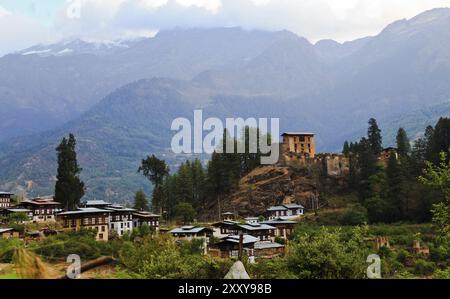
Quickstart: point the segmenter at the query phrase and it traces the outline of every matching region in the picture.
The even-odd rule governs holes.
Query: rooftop
[[[270,207],[266,210],[269,211],[282,211],[287,210],[287,208],[283,206],[274,206]]]
[[[39,198],[27,199],[18,204],[24,204],[41,205],[60,205],[60,203],[55,201],[54,201],[53,197],[37,197]]]
[[[280,248],[284,247],[284,245],[274,242],[256,242],[255,245],[255,249],[265,249],[276,248]]]
[[[238,227],[240,227],[246,230],[255,231],[262,230],[266,230],[275,229],[275,227],[265,224],[261,224],[257,223],[259,224],[239,224]]]
[[[111,206],[105,207],[106,210],[109,210],[119,212],[134,212],[137,210],[129,208],[117,205],[113,205]]]
[[[133,210],[136,211],[132,214],[139,217],[160,217],[160,215],[156,214],[146,211],[139,211]]]
[[[86,206],[92,206],[94,205],[101,206],[99,205],[103,206],[107,206],[111,205],[110,203],[106,202],[103,200],[90,200],[85,202]]]
[[[286,132],[281,135],[282,136],[314,136],[315,134],[316,133],[304,132]]]
[[[250,235],[245,234],[244,236],[243,234],[243,244],[255,243],[259,241],[259,238],[254,237]],[[235,243],[239,243],[240,241],[240,236],[238,235],[229,235],[231,236],[224,237],[221,242],[225,241]]]
[[[289,220],[286,220],[282,218],[278,218],[276,219],[270,220],[261,222],[261,223],[270,225],[283,224],[297,224],[297,222]]]
[[[0,228],[0,233],[2,233],[12,231],[15,229],[11,228]]]
[[[175,234],[195,234],[201,232],[205,230],[210,230],[209,228],[201,227],[188,226],[184,226],[182,227],[176,228],[170,231],[170,233]]]
[[[283,205],[283,206],[289,209],[296,209],[301,208],[305,209],[304,208],[302,205],[296,204],[287,204]]]
[[[88,214],[99,213],[109,213],[110,211],[102,209],[94,208],[79,208],[78,210],[74,211],[70,211],[59,213],[58,215],[62,216],[69,215]]]
[[[268,208],[267,211],[282,211],[290,209],[303,209],[305,208],[301,205],[297,204],[285,204],[283,205],[277,206],[273,206]]]
[[[0,195],[15,195],[13,193],[0,191]]]

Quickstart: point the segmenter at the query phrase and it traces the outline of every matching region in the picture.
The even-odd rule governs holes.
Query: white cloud
[[[10,14],[11,13],[4,8],[0,6],[0,18],[6,16]]]
[[[341,41],[349,40],[369,35],[375,35],[390,23],[399,19],[410,18],[428,9],[439,7],[450,7],[450,0],[295,0],[79,0],[81,4],[80,19],[69,18],[66,12],[67,7],[59,13],[54,22],[52,33],[52,38],[66,38],[76,36],[92,39],[112,39],[130,36],[148,35],[161,29],[169,29],[177,27],[203,27],[240,26],[248,29],[289,30],[314,41],[325,38],[331,38]],[[21,30],[23,24],[17,28],[9,25],[0,27],[0,32]],[[0,14],[4,20],[5,10],[0,8]],[[15,39],[18,34],[11,34],[11,40]],[[23,37],[30,36],[24,33]],[[23,39],[21,35],[18,39]]]
[[[30,18],[13,14],[0,6],[0,57],[5,54],[29,47],[38,43],[49,41],[50,37],[48,30]]]

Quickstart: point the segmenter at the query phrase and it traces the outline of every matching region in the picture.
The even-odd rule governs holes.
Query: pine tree
[[[375,156],[371,145],[368,139],[362,138],[358,146],[358,156],[359,178],[358,177],[359,185],[359,189],[360,199],[363,201],[373,196],[373,191],[370,187],[370,178],[377,173],[377,161]]]
[[[345,141],[342,152],[345,156],[348,156],[350,153],[350,146],[348,142],[349,141]]]
[[[389,206],[389,221],[393,222],[396,221],[402,220],[404,216],[403,210],[404,202],[404,198],[403,194],[402,189],[403,178],[401,169],[397,159],[392,154],[388,161],[386,172],[388,187],[387,193]]]
[[[433,131],[432,138],[430,138],[430,153],[429,160],[437,165],[439,164],[440,160],[440,152],[447,152],[450,147],[450,118],[440,118],[435,127]]]
[[[205,181],[205,172],[203,166],[200,161],[201,160],[196,159],[192,164],[191,162],[191,170],[193,185],[193,204],[195,208],[198,208],[205,204],[205,193],[204,189]]]
[[[410,142],[406,132],[403,128],[400,128],[398,131],[396,138],[396,140],[398,152],[401,157],[405,157],[408,156],[411,150]]]
[[[383,149],[382,142],[382,138],[381,131],[378,126],[377,121],[373,118],[372,117],[369,121],[368,136],[368,140],[373,153],[373,154],[378,156],[382,151]]]
[[[178,171],[178,175],[176,183],[176,198],[177,202],[184,202],[192,204],[193,200],[193,182],[190,164],[188,160],[187,162],[181,165]]]
[[[164,204],[164,194],[163,190],[161,186],[165,178],[169,173],[170,170],[164,160],[159,160],[156,156],[152,155],[151,157],[147,157],[147,159],[141,161],[141,165],[138,170],[138,172],[142,172],[144,176],[148,178],[154,185],[154,189],[152,199],[152,208],[155,213],[162,213],[162,208]]]
[[[82,170],[79,166],[77,161],[76,146],[76,140],[73,134],[70,134],[68,140],[67,138],[63,138],[60,144],[56,149],[58,157],[57,181],[55,187],[55,200],[61,203],[62,207],[68,210],[75,210],[78,206],[82,197],[84,196],[84,183],[80,180],[79,175]]]
[[[137,210],[148,211],[150,210],[149,205],[145,194],[142,190],[137,192],[136,191],[135,198],[134,206],[133,208]]]

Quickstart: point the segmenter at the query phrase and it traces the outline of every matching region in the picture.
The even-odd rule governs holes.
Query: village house
[[[20,236],[20,232],[17,230],[13,228],[0,228],[0,238],[2,239],[19,238]]]
[[[108,241],[109,235],[109,221],[110,211],[104,209],[92,208],[81,208],[75,211],[70,211],[64,212],[57,214],[57,217],[61,222],[63,226],[64,230],[80,231],[82,229],[91,229],[97,231],[96,239],[100,241]]]
[[[257,237],[246,234],[239,235],[230,235],[224,238],[218,243],[213,245],[209,250],[209,255],[224,258],[239,258],[240,243],[242,242],[242,254],[248,256],[252,261],[256,258],[271,258],[285,254],[285,246],[271,241],[262,241]]]
[[[286,239],[293,233],[294,229],[297,224],[297,222],[280,218],[275,218],[275,219],[264,221],[260,223],[265,224],[272,226],[276,228],[275,232],[275,236],[278,237],[282,237]]]
[[[145,224],[156,231],[159,231],[160,223],[160,215],[154,214],[150,212],[144,211],[135,211],[133,214],[133,226],[134,228],[138,228]]]
[[[224,258],[238,258],[239,254],[239,250],[241,237],[240,235],[230,235],[225,237],[219,242],[211,247],[208,252],[212,256]],[[243,254],[249,257],[254,257],[254,249],[255,245],[260,239],[250,235],[244,234],[242,236],[242,246]]]
[[[59,210],[60,203],[54,201],[53,196],[47,197],[40,197],[28,200],[23,201],[13,208],[18,209],[30,210],[32,213],[32,217],[31,221],[34,223],[55,222],[56,220],[56,214]]]
[[[234,225],[232,229],[231,229],[235,235],[243,234],[247,234],[257,238],[261,241],[265,241],[274,240],[276,227],[271,226],[266,224],[256,223],[250,224],[246,223],[248,224],[238,224]]]
[[[283,152],[289,152],[299,154],[303,154],[311,158],[314,158],[316,154],[315,139],[315,134],[311,133],[303,133],[287,132],[282,135],[282,146]]]
[[[0,210],[0,215],[6,218],[10,217],[15,214],[21,214],[26,215],[28,219],[26,220],[20,221],[19,223],[23,224],[31,222],[33,218],[33,211],[29,209],[17,208],[10,208],[6,209]]]
[[[110,231],[114,231],[121,237],[127,232],[132,232],[133,228],[133,214],[136,210],[128,208],[123,207],[118,205],[111,205],[104,208],[106,210],[110,212],[109,221],[109,226]]]
[[[235,226],[240,223],[238,222],[229,220],[226,220],[212,224],[212,226],[214,229],[214,233],[213,235],[218,238],[220,238],[233,234]]]
[[[286,254],[285,253],[285,246],[281,244],[274,242],[256,242],[254,246],[254,254],[256,258],[272,258]]]
[[[194,239],[199,239],[203,240],[203,250],[205,255],[207,254],[208,250],[208,246],[210,239],[213,235],[213,230],[209,228],[202,227],[188,226],[184,226],[182,227],[173,229],[169,232],[179,241],[183,241],[186,240],[190,241]]]
[[[12,205],[12,200],[11,198],[14,194],[7,192],[1,192],[0,190],[0,209],[6,208],[10,208]]]
[[[224,212],[226,213],[222,213],[222,220],[225,221],[235,221],[236,217],[234,216],[236,215],[230,212]]]
[[[304,215],[304,208],[302,205],[296,204],[283,204],[285,205],[275,206],[271,207],[267,209],[267,213],[270,220],[281,218],[282,219],[288,219],[286,220],[298,218],[300,216]]]
[[[183,227],[176,228],[171,230],[170,232],[176,239],[181,240],[191,240],[197,238],[209,238],[213,236],[213,230],[209,228],[204,227],[188,226],[181,226]]]

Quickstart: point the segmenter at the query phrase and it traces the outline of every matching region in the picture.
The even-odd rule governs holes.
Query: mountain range
[[[339,151],[345,140],[355,140],[365,134],[368,119],[375,116],[383,128],[386,146],[393,145],[396,130],[403,125],[412,138],[419,136],[425,127],[436,122],[439,116],[450,116],[450,31],[450,9],[433,9],[408,20],[398,21],[386,27],[380,34],[341,44],[331,40],[320,41],[315,44],[288,31],[248,31],[238,28],[180,29],[159,32],[154,38],[105,44],[91,43],[79,40],[32,47],[0,58],[0,105],[5,113],[0,124],[0,188],[30,195],[51,194],[55,179],[56,167],[55,147],[62,137],[72,131],[77,136],[79,157],[89,198],[103,198],[117,202],[128,202],[139,188],[150,192],[150,185],[136,172],[141,158],[153,153],[163,157],[175,168],[187,156],[176,156],[170,152],[171,122],[176,117],[192,117],[194,109],[203,108],[205,116],[228,117],[279,117],[282,130],[291,131],[306,130],[316,132],[319,151]]]

